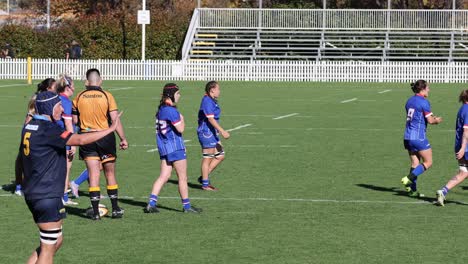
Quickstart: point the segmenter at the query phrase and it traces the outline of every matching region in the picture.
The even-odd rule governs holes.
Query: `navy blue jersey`
[[[66,143],[72,134],[66,131],[55,123],[48,121],[34,118],[29,123],[25,125],[22,131],[22,143],[20,147],[24,171],[23,191],[26,199],[28,200],[50,198],[62,197],[64,190],[66,174]]]
[[[460,108],[457,114],[456,126],[455,131],[456,129],[455,140],[455,152],[458,152],[460,149],[462,144],[463,134],[465,128],[468,128],[468,104],[463,104]],[[466,149],[466,152],[468,152],[468,149]]]
[[[218,132],[211,124],[208,120],[208,118],[214,118],[218,123],[220,118],[221,110],[216,100],[207,95],[205,95],[202,99],[200,106],[200,108],[198,114],[198,128],[197,130],[198,132],[210,130],[212,134],[218,134]]]
[[[175,127],[182,122],[180,115],[176,108],[172,106],[166,105],[160,108],[156,116],[156,135],[158,150],[161,156],[167,155],[176,151],[185,149],[184,141],[181,133],[179,133]]]
[[[421,140],[426,139],[426,132],[427,122],[426,118],[431,115],[432,115],[431,108],[429,101],[421,95],[416,95],[409,98],[405,106],[407,118],[406,119],[406,126],[404,136],[404,140]]]

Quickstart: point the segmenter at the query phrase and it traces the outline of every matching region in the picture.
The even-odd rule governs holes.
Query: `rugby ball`
[[[99,214],[101,218],[107,215],[109,211],[105,205],[101,204],[99,204]],[[93,209],[94,208],[90,207],[86,210],[86,214],[89,216],[92,216],[93,214]]]

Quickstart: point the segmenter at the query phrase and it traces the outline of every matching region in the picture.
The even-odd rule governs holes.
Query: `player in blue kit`
[[[215,81],[209,81],[205,87],[205,94],[201,102],[198,114],[198,127],[197,132],[199,141],[201,145],[202,149],[201,175],[198,179],[199,183],[202,184],[202,190],[214,191],[218,190],[210,184],[209,174],[225,159],[225,153],[218,136],[219,132],[227,140],[230,136],[229,132],[225,130],[220,126],[219,122],[221,111],[217,101],[220,95],[220,85]]]
[[[445,199],[450,189],[454,188],[468,177],[468,151],[467,147],[468,141],[468,90],[463,90],[459,97],[459,101],[462,105],[457,113],[455,137],[455,143],[454,147],[456,158],[458,162],[459,169],[458,173],[449,180],[445,186],[441,189],[436,191],[437,200],[436,205],[444,206]]]
[[[24,175],[23,188],[25,200],[39,229],[40,237],[40,245],[30,256],[27,263],[53,263],[53,257],[62,244],[62,220],[65,216],[65,211],[62,199],[66,174],[66,145],[81,145],[93,142],[115,131],[120,115],[114,121],[110,128],[97,132],[84,135],[77,135],[63,129],[55,122],[60,120],[63,110],[59,96],[52,92],[47,91],[37,94],[35,105],[36,112],[31,121],[23,127],[21,138],[22,142],[20,149]]]
[[[67,131],[74,133],[74,127],[72,119],[72,102],[69,98],[73,95],[75,90],[74,85],[72,78],[64,74],[63,73],[57,81],[57,92],[61,100],[63,109],[62,119],[56,122],[58,125]],[[64,205],[77,205],[78,203],[71,200],[68,196],[68,181],[72,165],[72,163],[76,150],[76,146],[67,146],[67,172],[66,177],[65,188],[63,197],[63,201]]]
[[[404,136],[404,147],[408,152],[411,162],[411,166],[409,174],[401,179],[401,181],[409,195],[413,197],[422,197],[423,195],[417,191],[417,180],[419,176],[432,166],[432,151],[431,146],[427,138],[426,133],[427,123],[432,124],[439,124],[443,118],[433,115],[429,101],[426,99],[429,94],[430,88],[426,81],[422,80],[418,80],[417,82],[411,84],[411,88],[415,94],[415,95],[409,98],[405,106],[406,112],[406,126]],[[422,158],[422,164],[420,161]]]
[[[173,167],[177,172],[179,192],[182,202],[184,212],[189,213],[200,213],[201,209],[192,207],[188,195],[187,164],[184,140],[182,134],[185,128],[185,122],[183,116],[180,114],[175,105],[179,101],[180,97],[179,87],[173,83],[169,83],[164,86],[160,103],[156,115],[156,139],[161,162],[160,174],[158,179],[154,182],[147,207],[143,210],[147,213],[158,213],[159,209],[157,208],[158,196],[163,186],[169,180]]]

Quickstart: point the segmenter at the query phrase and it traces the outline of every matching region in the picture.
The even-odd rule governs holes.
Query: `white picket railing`
[[[409,82],[418,79],[424,79],[430,82],[459,83],[468,83],[468,62],[416,62],[410,61],[392,62],[336,61],[210,61],[203,62],[163,60],[159,61],[113,60],[69,60],[43,59],[32,59],[32,79],[42,79],[50,77],[56,77],[61,73],[67,73],[76,79],[83,79],[86,70],[90,68],[99,68],[105,80],[201,80],[206,81],[210,80],[229,81],[290,81],[313,82]],[[27,59],[2,59],[0,63],[0,79],[27,79]]]
[[[200,18],[199,25],[200,28],[227,28],[298,29],[348,30],[352,29],[357,30],[435,30],[439,31],[454,30],[466,30],[468,27],[468,10],[414,10],[406,9],[404,10],[372,9],[258,9],[203,8],[199,9]]]

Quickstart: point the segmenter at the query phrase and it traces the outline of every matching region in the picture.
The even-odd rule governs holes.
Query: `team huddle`
[[[420,197],[425,196],[417,190],[417,185],[418,177],[432,166],[432,150],[426,134],[427,123],[435,125],[442,122],[442,118],[434,115],[431,110],[430,104],[427,98],[429,94],[430,88],[426,81],[422,80],[416,82],[410,85],[415,95],[409,98],[405,106],[406,112],[406,126],[404,136],[404,147],[408,152],[411,162],[411,167],[408,175],[402,178],[401,181],[409,196],[416,197]],[[468,175],[468,151],[467,147],[468,141],[468,90],[463,90],[459,96],[459,101],[462,105],[457,114],[454,149],[459,168],[458,173],[450,179],[444,187],[436,191],[437,200],[435,204],[440,206],[444,206],[446,197],[450,189],[462,182]]]
[[[17,192],[23,195],[40,233],[40,246],[29,256],[28,263],[53,263],[54,254],[62,245],[62,222],[66,215],[65,206],[77,204],[68,197],[68,188],[77,198],[79,184],[88,180],[91,206],[87,212],[88,217],[93,220],[101,220],[102,212],[100,203],[101,193],[99,182],[100,172],[103,171],[106,178],[108,196],[112,204],[111,218],[122,218],[125,212],[118,204],[118,185],[115,173],[115,163],[117,159],[115,131],[118,136],[120,149],[125,150],[129,147],[125,134],[116,102],[111,93],[102,89],[102,81],[100,73],[97,69],[91,69],[86,72],[86,89],[78,94],[71,102],[70,98],[73,94],[75,89],[73,81],[68,75],[62,75],[57,81],[51,78],[45,80],[38,85],[38,90],[29,102],[27,115],[21,135],[21,143],[15,165]],[[201,209],[191,205],[188,193],[187,164],[183,133],[185,129],[184,117],[176,108],[181,95],[179,87],[172,82],[164,86],[160,103],[156,112],[156,140],[161,161],[160,174],[153,185],[147,206],[143,209],[145,213],[158,213],[158,195],[164,185],[169,179],[174,168],[178,178],[179,191],[183,213],[201,213]],[[220,126],[219,121],[221,111],[217,101],[220,94],[220,86],[216,81],[207,83],[198,114],[198,126],[197,133],[202,150],[201,175],[198,179],[202,190],[209,191],[218,190],[210,182],[209,174],[224,160],[225,153],[218,136],[220,134],[226,139],[230,137],[229,133]],[[79,158],[85,162],[87,168],[79,177],[68,184],[71,165],[76,151],[75,146],[79,146]]]

